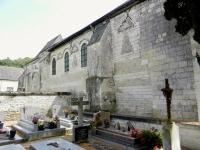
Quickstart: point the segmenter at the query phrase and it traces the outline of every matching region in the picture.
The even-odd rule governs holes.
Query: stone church
[[[19,88],[29,92],[70,92],[74,95],[84,96],[84,100],[90,100],[90,109],[96,110],[108,110],[115,113],[137,116],[166,118],[166,101],[161,90],[165,85],[165,78],[168,78],[170,86],[173,90],[171,109],[173,119],[198,121],[200,118],[200,95],[200,69],[195,56],[200,47],[192,38],[192,32],[183,37],[175,31],[176,20],[168,21],[164,18],[164,13],[163,4],[165,0],[152,0],[141,2],[141,0],[129,0],[124,3],[95,21],[71,35],[65,38],[60,35],[49,41],[38,54],[33,61],[26,65],[24,73],[19,79]]]

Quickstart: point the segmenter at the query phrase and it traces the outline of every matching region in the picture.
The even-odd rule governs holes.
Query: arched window
[[[52,63],[52,75],[55,75],[56,73],[56,62],[55,58],[53,58]]]
[[[65,67],[65,72],[69,71],[69,55],[67,51],[65,54],[65,61],[64,59]]]
[[[81,67],[86,67],[87,65],[87,44],[84,43],[81,48]]]

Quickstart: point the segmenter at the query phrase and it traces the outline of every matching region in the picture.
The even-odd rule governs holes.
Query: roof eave
[[[48,51],[51,52],[55,50],[57,48],[61,46],[67,42],[68,42],[78,36],[91,29],[91,26],[94,27],[99,24],[105,21],[109,20],[109,19],[114,17],[128,9],[144,1],[147,1],[145,0],[130,0],[121,5],[116,8],[103,16],[95,21],[88,25],[82,29],[76,32],[70,36],[66,38],[62,41],[49,49]]]

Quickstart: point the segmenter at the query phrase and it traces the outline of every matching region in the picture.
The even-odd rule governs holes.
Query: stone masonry
[[[102,110],[108,110],[120,114],[161,118],[166,118],[166,102],[161,90],[164,86],[164,80],[168,77],[170,86],[173,90],[172,101],[172,119],[198,121],[200,114],[200,101],[199,94],[200,70],[195,57],[196,51],[200,51],[199,45],[192,40],[192,36],[189,34],[183,37],[175,31],[176,20],[168,21],[164,18],[164,13],[163,4],[165,0],[150,0],[138,3],[127,1],[131,4],[120,10],[95,26],[78,35],[73,35],[74,37],[68,41],[66,39],[60,46],[56,46],[41,53],[39,58],[28,64],[25,69],[25,73],[20,79],[21,84],[26,91],[37,91],[70,92],[74,95],[83,95],[85,100],[89,100],[91,108],[97,111]],[[87,67],[81,67],[81,47],[85,42],[87,45]],[[69,54],[69,72],[64,72],[64,56],[67,51]],[[52,75],[52,60],[56,58],[56,75]]]

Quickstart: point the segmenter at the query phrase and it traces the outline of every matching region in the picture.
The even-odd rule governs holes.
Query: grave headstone
[[[100,111],[94,114],[94,120],[96,120],[96,116],[99,115],[99,122],[102,122],[102,125],[105,126],[104,120],[107,119],[110,125],[110,113],[108,113],[110,112]]]
[[[52,117],[55,117],[56,115],[60,116],[64,116],[64,115],[62,111],[62,110],[66,110],[69,108],[67,106],[55,105],[54,105],[52,109],[53,109],[52,112]]]
[[[0,111],[0,121],[3,121],[4,119],[4,111]]]
[[[72,98],[71,101],[71,105],[74,106],[78,106],[78,126],[83,126],[83,105],[89,105],[89,101],[83,101],[83,97],[79,97],[81,98]]]
[[[40,111],[41,113],[41,108],[36,106],[24,106],[20,108],[20,120],[30,123],[32,123],[32,118],[35,116],[42,118],[40,119],[44,118],[44,115],[41,116],[41,115]]]

